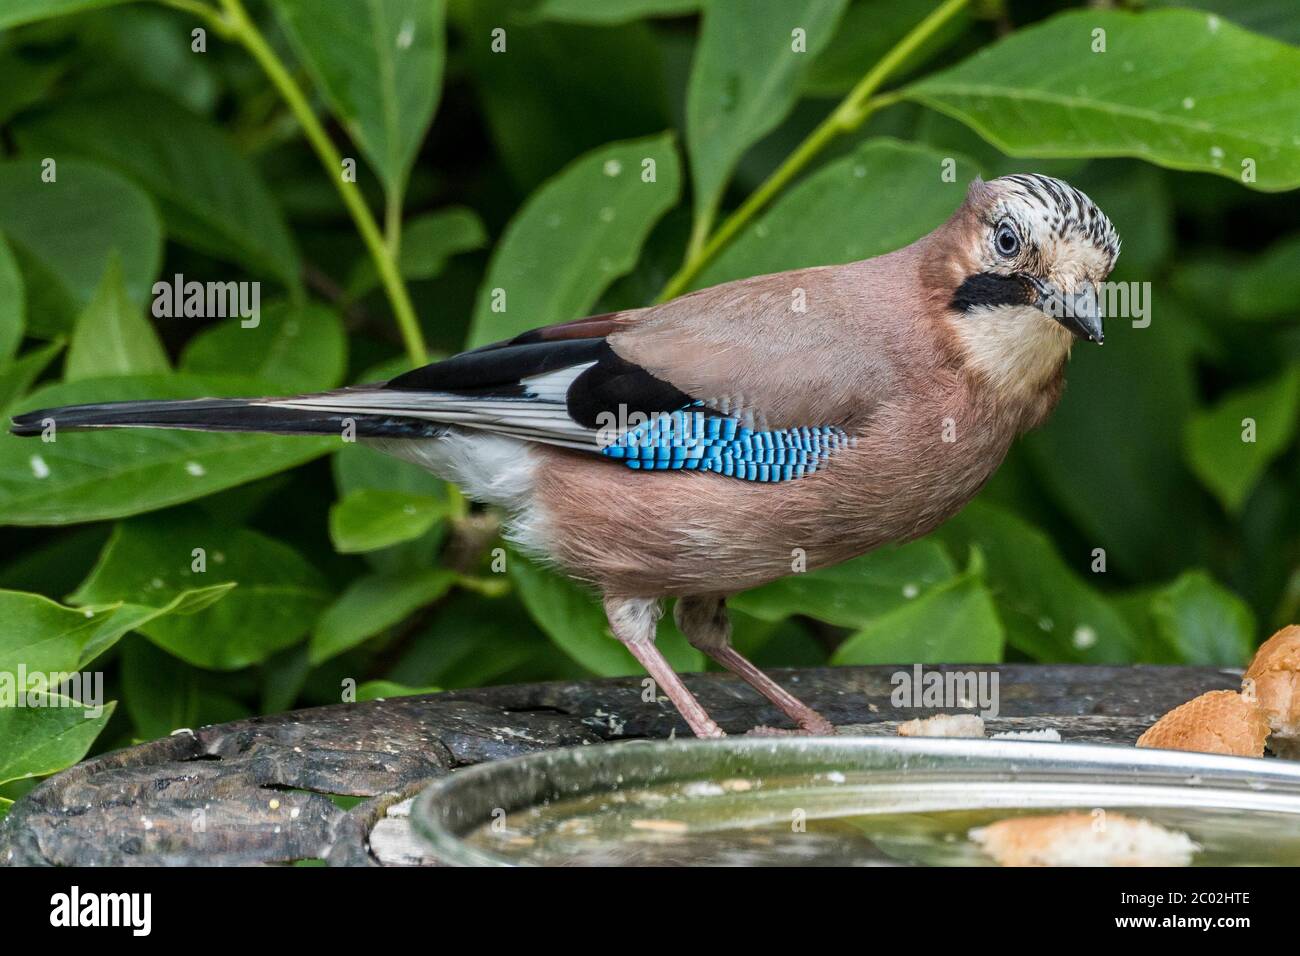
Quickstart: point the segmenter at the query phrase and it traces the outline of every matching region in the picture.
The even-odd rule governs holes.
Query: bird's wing
[[[925,331],[918,319],[907,259],[895,256],[837,267],[818,267],[750,278],[706,289],[637,313],[641,320],[618,325],[607,334],[611,345],[625,359],[750,426],[766,430],[836,424],[850,428],[866,419],[898,389],[898,356],[912,353],[914,339]]]
[[[851,384],[858,399],[868,391],[837,355],[847,346],[825,309],[832,296],[821,287],[822,312],[810,322],[789,313],[787,284],[823,278],[792,273],[731,284],[648,309],[593,317],[542,328],[408,372],[384,384],[271,401],[275,406],[339,414],[386,415],[427,420],[598,454],[638,470],[700,470],[760,481],[783,481],[810,473],[849,440],[845,402]]]

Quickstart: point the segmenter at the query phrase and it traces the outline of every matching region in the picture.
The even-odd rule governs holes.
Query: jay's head
[[[999,379],[1036,378],[1040,371],[1061,366],[1074,337],[1101,343],[1103,338],[1099,285],[1111,271],[1119,254],[1120,240],[1111,222],[1086,195],[1063,181],[1036,174],[1021,174],[972,183],[966,200],[945,229],[946,261],[940,291],[947,299],[948,319],[972,362]]]

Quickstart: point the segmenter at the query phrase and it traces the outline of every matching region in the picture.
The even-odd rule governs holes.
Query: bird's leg
[[[613,633],[627,648],[669,698],[697,737],[706,738],[724,737],[724,733],[678,676],[655,644],[657,622],[663,610],[657,599],[605,597],[604,606]]]
[[[810,734],[827,735],[835,733],[834,727],[827,719],[788,692],[731,646],[731,626],[722,598],[684,597],[677,601],[674,612],[676,623],[692,645],[706,654],[724,668],[740,677],[796,723],[800,730]],[[773,733],[771,729],[759,727],[754,730],[759,733]]]

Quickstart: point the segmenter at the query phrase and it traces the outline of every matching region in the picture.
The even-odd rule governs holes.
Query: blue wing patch
[[[643,424],[629,430],[601,448],[602,454],[621,461],[628,467],[641,470],[694,470],[717,473],[749,481],[780,482],[814,473],[830,454],[849,443],[849,437],[842,429],[828,426],[759,431],[741,425],[736,419],[707,414],[700,410],[685,409],[668,414],[657,415]]]

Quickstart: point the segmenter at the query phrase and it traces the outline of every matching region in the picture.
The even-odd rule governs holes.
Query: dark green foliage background
[[[1125,243],[1115,280],[1151,283],[1151,327],[1111,319],[1104,348],[1077,347],[1065,399],[1049,426],[1020,443],[976,504],[928,539],[751,592],[734,601],[738,643],[762,665],[999,660],[1243,664],[1262,637],[1300,616],[1300,453],[1300,195],[1300,9],[1292,2],[1201,0],[1221,21],[1184,11],[1074,11],[1069,4],[982,3],[936,30],[887,81],[881,108],[834,140],[689,283],[694,287],[756,273],[880,254],[933,229],[960,201],[969,178],[1029,169],[1069,178],[1111,215]],[[502,548],[497,521],[418,469],[334,440],[117,431],[63,436],[50,445],[0,436],[0,669],[102,670],[116,709],[93,721],[34,710],[0,712],[0,813],[38,777],[101,750],[209,722],[336,701],[352,686],[364,697],[504,682],[637,673],[587,593]],[[432,357],[548,322],[652,302],[708,232],[738,208],[935,3],[878,0],[727,3],[690,0],[485,0],[348,2],[277,0],[247,10],[343,156],[357,160],[359,190],[381,227],[401,234],[400,269]],[[210,26],[205,54],[190,51],[196,4],[8,0],[0,15],[0,342],[0,409],[167,395],[287,393],[373,379],[411,366],[371,254],[300,122],[243,44]],[[149,316],[150,285],[178,273],[199,281],[261,280],[263,324]],[[763,34],[778,15],[809,26],[808,53],[791,60],[789,27]],[[666,620],[662,643],[681,668],[704,666]],[[1105,61],[1088,50],[1095,25],[1107,29]],[[57,159],[58,182],[40,182],[43,158]],[[1240,158],[1258,160],[1257,180],[1242,183]],[[489,308],[495,287],[510,295],[504,315]],[[1256,420],[1257,442],[1242,443],[1242,418]],[[490,50],[495,28],[507,29],[507,53]],[[656,182],[641,181],[644,158],[656,159]],[[955,159],[956,183],[939,177],[946,158]]]

